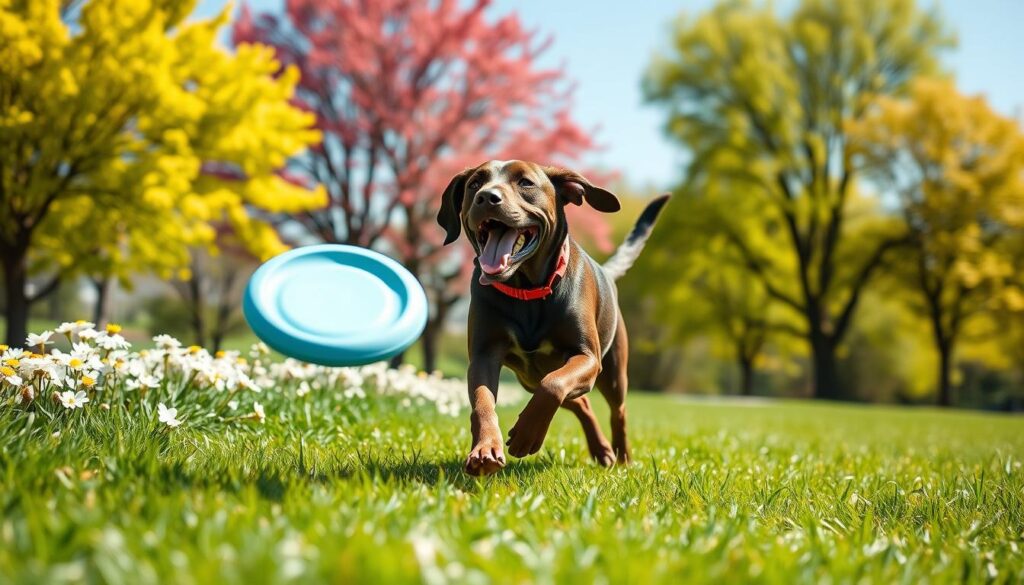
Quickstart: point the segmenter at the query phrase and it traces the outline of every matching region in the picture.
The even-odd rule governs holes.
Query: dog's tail
[[[670,197],[670,194],[665,194],[656,198],[647,205],[623,243],[603,265],[604,270],[614,281],[623,276],[631,268],[643,249],[651,233],[655,222],[661,210]]]

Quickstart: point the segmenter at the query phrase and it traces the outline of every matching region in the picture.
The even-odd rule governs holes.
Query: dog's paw
[[[499,439],[490,440],[486,439],[482,439],[478,444],[474,446],[467,458],[465,466],[465,470],[468,474],[476,476],[489,475],[495,473],[505,466],[506,462],[502,446]]]
[[[610,446],[603,446],[600,450],[591,450],[591,457],[596,463],[604,467],[613,467],[616,463],[616,458],[615,454]]]
[[[534,394],[509,432],[509,439],[506,443],[510,454],[516,457],[524,457],[535,453],[539,451],[545,439],[549,427],[555,413],[559,407],[558,402],[539,392]]]

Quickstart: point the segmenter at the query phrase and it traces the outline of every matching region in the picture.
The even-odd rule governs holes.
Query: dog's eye
[[[468,190],[471,192],[475,192],[476,191],[480,188],[481,184],[479,179],[474,179],[474,180],[470,182],[468,186]]]
[[[527,178],[524,177],[519,179],[518,184],[520,187],[527,188],[531,188],[535,186],[533,182]]]

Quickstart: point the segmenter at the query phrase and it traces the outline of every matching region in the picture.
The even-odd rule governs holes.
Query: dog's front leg
[[[579,354],[569,358],[564,366],[544,377],[541,381],[540,386],[519,416],[517,422],[510,430],[507,444],[510,454],[519,458],[536,453],[541,448],[554,415],[563,401],[570,400],[587,393],[592,389],[601,368],[600,360],[590,354]]]
[[[489,475],[504,467],[506,463],[502,445],[502,436],[497,415],[495,410],[501,361],[496,355],[485,355],[472,359],[468,372],[469,394],[471,409],[471,428],[473,445],[465,465],[466,472],[473,475]]]

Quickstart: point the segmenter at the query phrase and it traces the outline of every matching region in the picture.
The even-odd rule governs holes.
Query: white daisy
[[[160,379],[154,375],[145,374],[134,379],[130,378],[125,381],[125,385],[127,390],[148,389],[157,388],[160,383]]]
[[[89,399],[84,391],[78,391],[77,393],[69,390],[62,393],[59,397],[61,402],[65,408],[70,409],[83,408],[85,403],[89,402]]]
[[[19,387],[23,383],[23,379],[17,374],[13,373],[13,369],[8,366],[0,367],[0,378],[6,383],[10,385],[15,387]],[[11,371],[10,375],[6,375],[8,370]]]
[[[131,345],[118,333],[111,334],[103,332],[96,339],[97,346],[107,350],[123,350],[128,349]]]
[[[153,341],[156,343],[157,347],[166,350],[181,348],[181,342],[169,335],[163,334],[153,337]]]
[[[39,371],[43,370],[47,362],[44,358],[29,357],[27,358],[21,359],[16,372],[23,377],[30,378],[34,376]]]
[[[29,334],[26,339],[26,345],[29,347],[38,347],[41,354],[44,350],[45,345],[51,343],[50,339],[54,332],[50,330],[46,330],[39,334]]]
[[[87,371],[82,374],[80,381],[81,385],[87,388],[93,388],[99,380],[100,374],[98,371]]]
[[[87,341],[95,339],[99,334],[95,329],[89,327],[77,331],[77,335],[79,339]]]
[[[177,408],[168,408],[162,403],[158,403],[158,420],[170,427],[177,427],[183,422],[177,419]]]
[[[260,423],[264,423],[266,417],[265,413],[264,408],[259,402],[254,402],[254,418],[258,419]]]
[[[65,322],[55,328],[55,332],[63,335],[71,341],[72,336],[80,331],[91,329],[96,325],[93,323],[82,320],[79,320],[74,322]]]
[[[24,355],[25,351],[21,348],[7,348],[7,346],[4,346],[4,350],[0,356],[0,363],[6,364],[11,360],[18,360]]]
[[[243,387],[247,389],[257,393],[262,392],[261,387],[253,380],[244,374],[240,374],[238,383]]]

